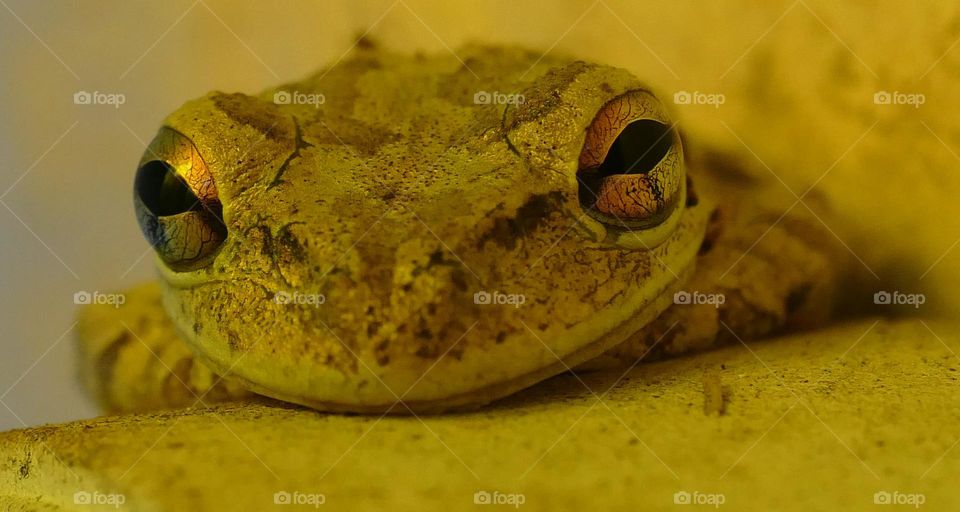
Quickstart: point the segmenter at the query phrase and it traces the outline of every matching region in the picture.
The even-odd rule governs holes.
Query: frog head
[[[198,357],[216,371],[238,379],[258,393],[322,409],[357,411],[427,411],[487,402],[583,362],[614,346],[662,312],[693,265],[705,225],[704,207],[689,201],[680,139],[662,104],[629,71],[515,49],[467,47],[453,56],[403,56],[369,49],[311,77],[253,96],[215,92],[188,103],[169,116],[139,164],[134,193],[140,225],[156,250],[167,312]]]

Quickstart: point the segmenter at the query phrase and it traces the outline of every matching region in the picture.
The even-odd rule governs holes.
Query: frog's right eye
[[[614,98],[603,106],[587,128],[585,141],[579,159],[578,177],[580,203],[588,217],[599,223],[617,244],[631,248],[651,248],[663,242],[674,230],[682,213],[686,183],[680,139],[660,102],[646,90],[634,90]]]
[[[149,145],[136,174],[134,189],[134,205],[142,232],[166,264],[174,271],[190,271],[206,266],[213,258],[225,239],[227,230],[222,219],[222,206],[213,178],[195,146],[185,135],[168,128],[163,128]]]

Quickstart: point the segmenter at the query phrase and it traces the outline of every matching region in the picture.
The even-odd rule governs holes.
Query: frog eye
[[[181,133],[166,127],[161,130],[148,147],[137,171],[134,186],[134,204],[141,231],[165,263],[172,269],[179,271],[195,270],[209,264],[226,237],[226,227],[222,219],[222,206],[215,183],[204,161],[191,141]]]
[[[685,181],[682,150],[679,137],[671,124],[661,103],[650,93],[638,90],[626,93],[611,100],[600,109],[587,129],[584,145],[579,158],[578,178],[580,204],[589,217],[601,223],[609,232],[613,232],[620,243],[630,246],[650,247],[661,243],[676,225],[685,193]]]

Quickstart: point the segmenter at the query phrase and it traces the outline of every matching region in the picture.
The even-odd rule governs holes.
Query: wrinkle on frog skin
[[[301,157],[301,150],[310,147],[315,147],[312,143],[306,142],[303,138],[300,124],[295,116],[290,116],[295,128],[295,147],[288,158],[283,162],[271,182],[266,186],[267,190],[271,189],[283,183],[282,177],[288,168],[291,162]]]

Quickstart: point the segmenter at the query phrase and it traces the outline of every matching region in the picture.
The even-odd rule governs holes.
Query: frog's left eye
[[[163,128],[150,144],[137,171],[134,188],[134,203],[141,230],[164,262],[172,269],[179,271],[197,270],[209,263],[225,239],[227,230],[222,219],[222,206],[216,186],[206,165],[193,143],[184,135],[169,128]]]
[[[672,231],[678,221],[685,192],[685,180],[682,149],[679,138],[661,103],[650,93],[639,90],[629,92],[615,98],[602,107],[587,129],[584,145],[579,158],[578,178],[580,203],[589,217],[599,222],[614,235],[618,243],[630,247],[652,247],[662,242]]]

